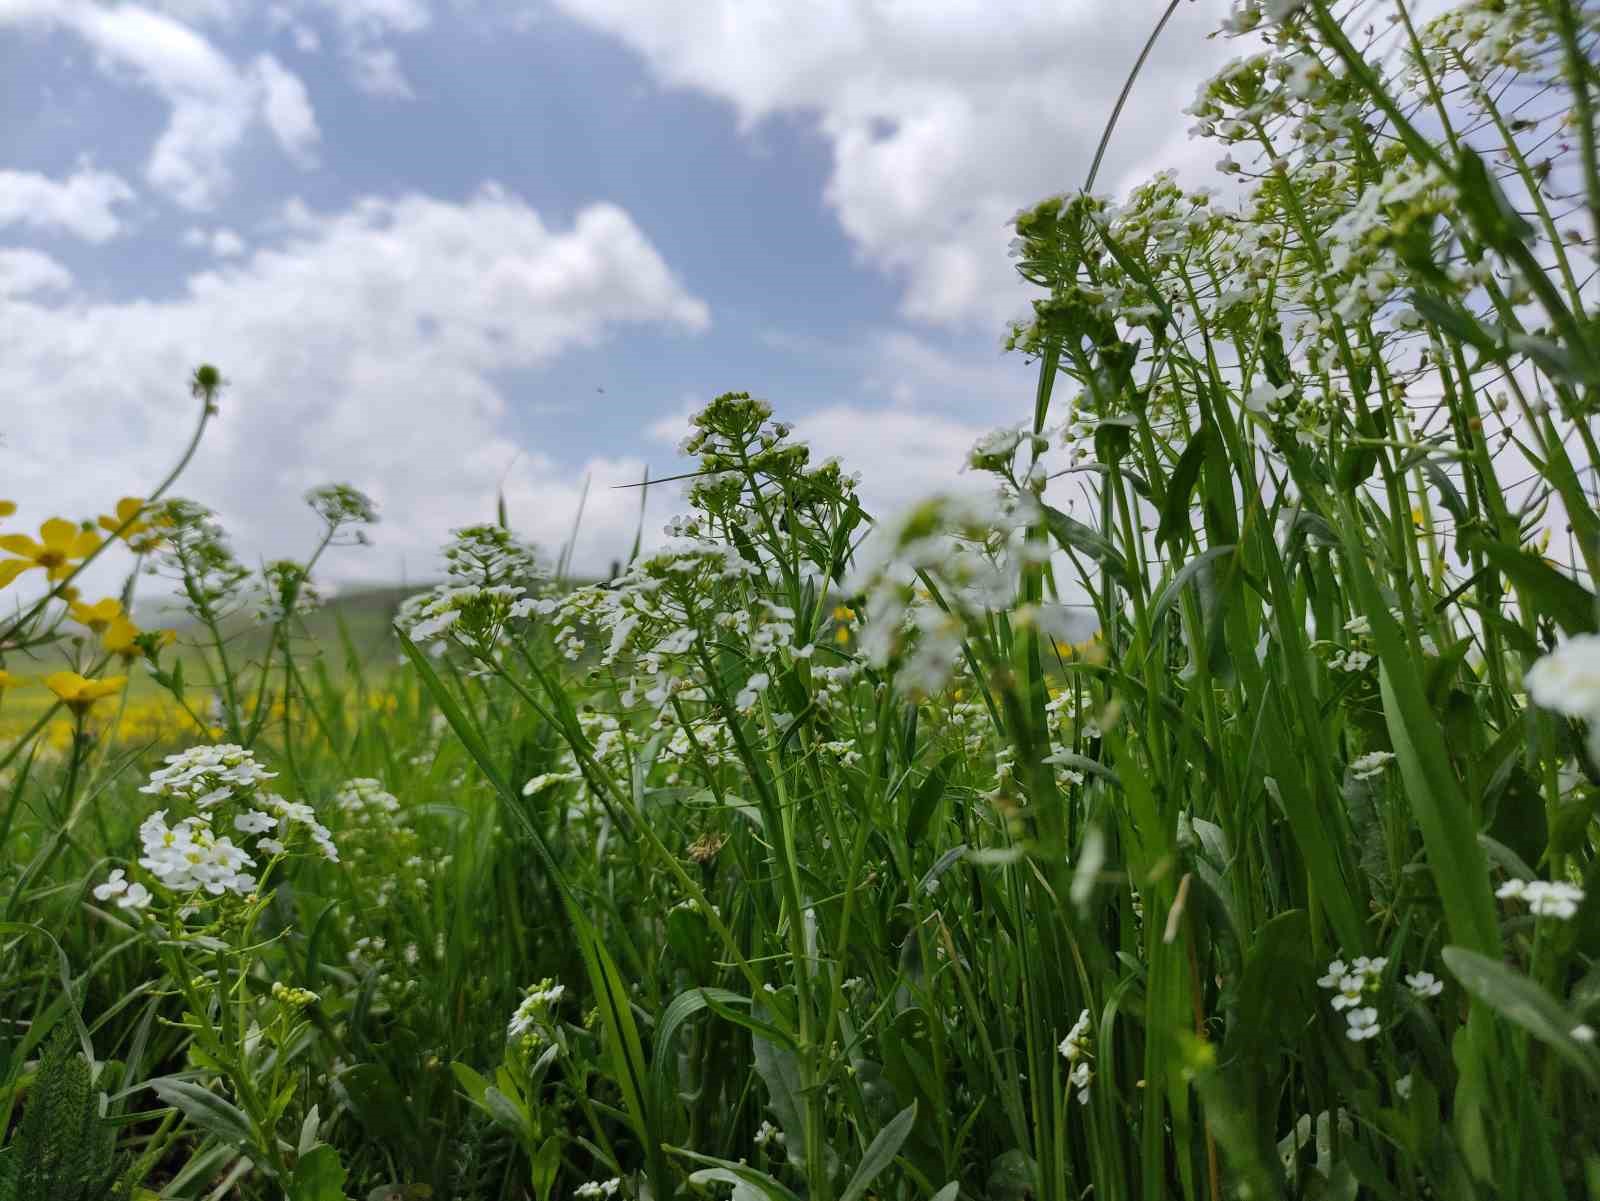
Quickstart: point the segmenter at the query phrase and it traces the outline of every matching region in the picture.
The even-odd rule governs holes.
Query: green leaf
[[[1485,165],[1480,155],[1469,146],[1462,146],[1457,168],[1458,202],[1474,231],[1485,244],[1502,253],[1507,253],[1517,248],[1533,234],[1533,229],[1518,213]]]
[[[917,1105],[914,1101],[884,1127],[867,1147],[860,1164],[840,1196],[840,1201],[859,1201],[871,1184],[893,1160],[908,1136],[915,1122]]]
[[[959,752],[950,752],[934,768],[918,787],[912,802],[906,828],[907,846],[915,846],[925,832],[934,813],[945,792],[949,771],[959,760]]]
[[[1178,538],[1180,534],[1189,532],[1191,498],[1209,449],[1209,441],[1216,436],[1209,425],[1202,424],[1183,451],[1169,479],[1159,527],[1155,537],[1156,546]]]
[[[1096,531],[1048,505],[1042,505],[1048,530],[1063,548],[1081,553],[1095,560],[1116,582],[1127,585],[1133,576],[1125,560],[1112,543]]]
[[[665,1098],[673,1060],[673,1046],[678,1030],[689,1018],[702,1011],[712,1008],[714,1000],[724,1006],[752,1004],[749,998],[729,990],[712,988],[695,988],[679,994],[657,1017],[653,1041],[652,1074],[658,1097]]]
[[[1152,628],[1158,625],[1168,609],[1173,605],[1184,588],[1194,581],[1199,574],[1209,568],[1219,560],[1233,555],[1237,548],[1232,545],[1213,546],[1185,562],[1158,596],[1150,611],[1149,623]]]
[[[458,1062],[451,1062],[451,1071],[471,1101],[482,1106],[485,1092],[489,1083],[478,1073],[468,1065]]]
[[[346,1172],[334,1147],[323,1143],[299,1159],[286,1191],[289,1201],[347,1201],[343,1189]]]
[[[192,1081],[176,1077],[165,1077],[150,1082],[150,1086],[163,1101],[177,1108],[196,1126],[237,1146],[256,1147],[256,1140],[252,1124],[246,1114],[222,1097]]]
[[[1600,1058],[1594,1049],[1573,1037],[1571,1030],[1579,1023],[1540,985],[1497,960],[1459,946],[1448,946],[1441,952],[1446,966],[1468,992],[1503,1017],[1545,1043],[1559,1056],[1584,1074],[1591,1084],[1600,1084]]]
[[[1481,534],[1468,531],[1461,534],[1461,540],[1469,549],[1479,551],[1520,590],[1530,606],[1547,614],[1569,635],[1596,632],[1596,598],[1588,589],[1535,556],[1490,539]]]

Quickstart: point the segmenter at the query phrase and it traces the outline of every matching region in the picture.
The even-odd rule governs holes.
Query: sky
[[[357,583],[431,578],[450,528],[492,518],[500,490],[517,532],[556,553],[589,486],[573,563],[594,572],[627,551],[639,516],[639,491],[616,486],[688,469],[675,450],[691,410],[730,389],[764,397],[817,451],[861,472],[868,508],[883,513],[952,482],[973,440],[1030,412],[1034,369],[1000,349],[1007,319],[1026,314],[1029,296],[1005,253],[1015,210],[1082,184],[1110,105],[1163,7],[1152,0],[754,0],[0,0],[0,495],[20,504],[7,529],[107,512],[120,495],[144,495],[181,452],[197,411],[185,380],[199,362],[216,363],[227,381],[218,415],[176,491],[216,509],[244,560],[307,554],[316,526],[300,497],[318,483],[349,482],[375,498],[383,515],[370,547],[341,550],[325,564],[330,580]],[[1183,0],[1131,98],[1095,190],[1119,194],[1163,166],[1205,183],[1217,149],[1189,141],[1183,110],[1200,80],[1241,49],[1207,36],[1226,13],[1223,0]],[[672,488],[650,495],[647,537],[677,509]]]

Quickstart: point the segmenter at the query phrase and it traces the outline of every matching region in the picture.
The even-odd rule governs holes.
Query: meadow
[[[567,552],[523,543],[503,510],[454,533],[430,589],[317,608],[317,575],[380,516],[357,487],[336,483],[307,495],[323,532],[304,560],[245,567],[214,513],[173,491],[229,395],[215,366],[193,372],[194,428],[169,477],[87,519],[0,530],[0,1201],[681,1198],[751,1201],[1213,1201],[1600,1198],[1600,638],[1597,456],[1600,13],[1573,0],[1475,0],[1415,21],[1404,3],[1240,0],[1223,29],[1243,54],[1201,89],[1186,117],[1218,150],[1216,190],[1160,175],[1116,199],[1083,187],[1018,213],[1011,253],[1037,299],[1005,343],[1038,365],[1037,393],[970,451],[968,478],[901,513],[869,514],[847,463],[817,462],[769,403],[735,391],[708,401],[680,451],[685,512],[602,583],[571,579]],[[151,572],[183,602],[175,633],[135,622]],[[80,595],[85,566],[126,568],[119,596]]]

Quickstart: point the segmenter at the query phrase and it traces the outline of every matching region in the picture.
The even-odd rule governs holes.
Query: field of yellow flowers
[[[730,391],[694,415],[681,515],[606,582],[574,581],[500,519],[454,531],[432,586],[383,613],[394,640],[376,658],[311,631],[325,556],[365,537],[376,507],[343,483],[307,495],[322,532],[305,559],[243,567],[215,513],[171,491],[224,401],[216,368],[194,371],[195,431],[170,476],[103,515],[21,530],[0,510],[0,1201],[681,1198],[747,1201],[1600,1200],[1600,507],[1597,502],[1600,13],[1573,0],[1471,0],[1429,17],[1314,0],[1239,0],[1221,32],[1246,48],[1188,108],[1195,136],[1222,143],[1218,191],[1161,174],[1117,200],[1079,190],[1018,213],[1012,254],[1039,297],[1007,342],[1040,369],[1033,402],[969,453],[988,490],[939,490],[903,513],[871,515],[847,466],[815,459],[765,401]],[[153,575],[182,600],[176,629],[139,628],[133,586]],[[88,565],[126,567],[117,596],[80,594]]]

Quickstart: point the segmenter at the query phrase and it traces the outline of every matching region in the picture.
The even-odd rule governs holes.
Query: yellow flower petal
[[[66,553],[77,537],[79,530],[77,524],[58,517],[45,521],[40,528],[40,535],[45,549]]]
[[[0,589],[6,588],[19,574],[38,565],[27,559],[10,559],[0,562]]]
[[[18,533],[0,535],[0,548],[11,553],[30,559],[36,558],[43,553],[44,548],[35,543],[33,539],[26,535]]]

